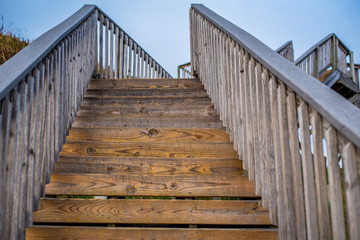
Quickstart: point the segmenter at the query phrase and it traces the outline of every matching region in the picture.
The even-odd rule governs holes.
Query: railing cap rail
[[[191,4],[192,8],[194,9],[220,29],[227,34],[273,74],[301,97],[323,116],[340,132],[357,146],[360,147],[360,110],[343,97],[302,70],[278,54],[256,38],[247,32],[217,14],[201,4]]]
[[[0,66],[0,100],[4,98],[11,90],[15,88],[22,79],[24,79],[27,74],[38,65],[43,58],[50,53],[53,48],[66,36],[78,26],[83,21],[89,16],[96,7],[96,5],[85,5],[71,16],[30,43],[30,44],[17,54]]]
[[[349,53],[350,51],[345,45],[337,36],[335,33],[330,33],[325,37],[315,44],[310,48],[303,54],[294,61],[294,63],[295,65],[302,61],[307,57],[314,51],[316,50],[316,48],[321,46],[322,45],[334,36],[339,40],[339,44]]]
[[[292,45],[293,41],[291,40],[286,42],[285,43],[275,50],[275,52],[279,53],[281,51],[286,48],[287,48],[288,45]]]

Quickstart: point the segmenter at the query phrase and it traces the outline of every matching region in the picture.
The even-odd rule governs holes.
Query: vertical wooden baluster
[[[250,64],[249,54],[245,53],[243,58],[244,78],[244,96],[245,100],[246,122],[246,126],[247,132],[246,130],[247,135],[245,139],[247,140],[246,143],[247,153],[246,158],[247,156],[247,161],[249,174],[249,178],[251,181],[255,181],[255,170],[254,155],[253,134],[252,118],[251,99],[250,78],[249,68]]]
[[[335,240],[346,239],[345,232],[343,204],[341,185],[340,167],[339,166],[338,152],[337,134],[334,128],[330,127],[325,134],[327,150],[328,166],[329,195],[330,203],[333,238]]]
[[[252,155],[253,167],[254,167],[253,172],[255,179],[256,190],[256,194],[260,195],[262,190],[261,181],[261,164],[259,160],[259,154],[258,129],[257,108],[256,101],[256,86],[255,61],[251,56],[249,63],[248,73],[249,79],[248,77],[249,84],[248,82],[249,90],[249,110],[250,110],[249,114],[251,125],[250,131],[252,131],[251,138]]]
[[[151,58],[151,65],[152,69],[151,74],[151,78],[155,78],[155,62],[153,58]]]
[[[125,51],[124,38],[123,31],[120,31],[119,42],[119,77],[120,79],[123,78],[124,74],[123,72],[124,68],[124,49]]]
[[[236,135],[238,135],[237,142],[237,148],[240,160],[241,159],[243,159],[243,151],[242,147],[243,143],[242,134],[243,136],[242,127],[243,124],[242,119],[242,111],[243,107],[242,106],[243,104],[241,100],[241,89],[240,83],[241,85],[240,72],[240,49],[238,44],[236,44],[235,49],[234,63],[235,67],[234,69],[235,75],[235,95],[236,119],[237,128],[236,131]]]
[[[326,162],[324,158],[323,147],[323,138],[322,125],[321,118],[319,114],[313,110],[311,118],[312,139],[313,149],[315,181],[316,198],[317,202],[318,223],[320,236],[320,239],[325,240],[331,238],[330,221],[329,216],[328,192],[326,188],[322,186],[327,186],[326,166]]]
[[[236,93],[237,89],[236,74],[236,68],[235,49],[236,44],[233,40],[231,43],[230,53],[231,71],[230,70],[231,76],[231,87],[232,103],[232,107],[231,111],[232,113],[232,117],[231,119],[234,139],[233,143],[234,145],[234,149],[237,150],[238,142],[238,131],[237,124],[238,120],[237,115],[237,110]],[[214,75],[216,74],[211,74]]]
[[[30,73],[26,78],[26,86],[27,90],[26,101],[25,123],[24,136],[24,146],[22,150],[24,155],[22,164],[21,179],[20,187],[19,192],[20,192],[19,215],[19,233],[18,231],[19,236],[24,236],[25,232],[25,228],[27,227],[26,212],[26,207],[27,199],[29,195],[27,191],[29,163],[29,159],[30,155],[29,156],[30,145],[29,145],[31,126],[31,118],[33,90],[33,80],[32,82]]]
[[[107,79],[109,78],[109,50],[110,52],[109,45],[109,19],[107,18],[105,18],[105,68],[104,72],[105,72],[104,78]]]
[[[257,149],[257,161],[259,165],[259,169],[257,169],[259,177],[260,181],[261,189],[262,202],[264,207],[268,208],[268,187],[269,179],[268,181],[267,163],[266,156],[265,137],[266,133],[263,130],[263,114],[264,116],[263,102],[262,83],[261,72],[262,74],[261,64],[257,62],[255,64],[255,96],[256,110],[255,114],[257,121],[257,125],[255,125],[255,131],[258,131],[254,138],[257,138],[257,147],[254,149]]]
[[[71,96],[70,92],[71,86],[71,65],[69,61],[69,60],[71,53],[71,43],[68,37],[65,40],[65,54],[64,59],[65,63],[66,75],[66,81],[65,104],[65,108],[66,128],[67,130],[66,135],[70,134],[69,133],[69,129],[71,128],[72,121],[71,120],[71,113],[70,115],[71,109]],[[49,87],[51,79],[49,64],[50,64],[50,60],[48,59],[47,58],[46,67],[47,67],[48,79],[47,88]],[[49,108],[49,103],[48,105],[48,109],[49,115],[51,111]],[[47,100],[50,101],[50,95]]]
[[[11,152],[10,146],[13,136],[12,125],[16,123],[16,119],[17,118],[13,119],[13,110],[15,102],[10,101],[10,92],[2,101],[2,105],[1,109],[3,118],[1,131],[2,131],[3,146],[2,148],[3,150],[0,164],[1,168],[0,181],[0,189],[2,194],[0,194],[0,229],[1,229],[0,233],[3,239],[9,238],[9,230],[8,228],[9,220],[8,220],[10,216],[7,201],[8,196],[6,193],[8,185],[7,184],[8,179],[7,174],[8,157]]]
[[[114,52],[114,41],[113,43],[114,35],[114,25],[112,21],[110,24],[110,57],[109,72],[109,76],[110,74],[109,78],[112,79],[114,78],[114,66],[113,68],[114,64],[113,54]]]
[[[290,92],[287,98],[287,105],[288,124],[290,144],[290,150],[292,171],[293,183],[293,189],[294,195],[293,199],[295,208],[296,226],[297,232],[297,239],[306,239],[306,224],[305,219],[304,196],[304,192],[302,176],[302,171],[300,154],[299,145],[298,126],[296,110],[296,105],[295,94],[292,92]]]
[[[348,220],[347,222],[349,235],[351,240],[360,239],[360,227],[359,229],[360,221],[360,177],[358,173],[357,159],[360,156],[356,156],[356,151],[354,145],[350,142],[344,146],[342,151],[344,176],[345,176],[345,182],[344,182],[346,198],[347,208],[347,216]]]
[[[127,78],[131,79],[133,77],[132,72],[132,63],[133,47],[133,41],[130,37],[129,42],[129,46],[128,61],[128,67]]]
[[[145,58],[145,74],[144,78],[148,78],[148,56],[146,53]]]
[[[100,29],[99,27],[100,34],[99,39],[100,43],[100,47],[99,52],[100,50],[99,58],[100,56],[99,67],[100,77],[101,79],[104,78],[103,71],[103,53],[104,49],[103,44],[103,37],[104,17],[101,13],[100,15]]]
[[[117,27],[115,27],[115,56],[114,73],[114,77],[115,79],[119,79],[119,70],[120,72],[119,65],[120,56],[119,41],[119,28]]]
[[[11,221],[10,230],[10,235],[15,239],[21,238],[22,235],[18,235],[19,225],[20,218],[19,220],[20,196],[20,189],[22,166],[23,161],[24,157],[23,151],[24,147],[24,139],[25,135],[24,133],[26,129],[25,125],[26,123],[26,112],[27,86],[24,79],[18,85],[18,95],[19,106],[17,115],[18,115],[17,135],[16,148],[16,159],[10,159],[13,163],[13,177],[11,181],[13,181],[13,199],[11,200],[13,205],[10,214],[10,223]]]
[[[124,65],[123,70],[123,78],[125,79],[127,78],[128,60],[128,36],[124,34],[124,60],[123,67]]]
[[[241,47],[239,57],[239,62],[240,82],[240,93],[241,113],[241,117],[240,119],[242,128],[241,130],[242,136],[241,134],[241,139],[243,139],[242,144],[240,147],[242,150],[242,155],[243,165],[244,169],[248,170],[249,168],[248,158],[247,151],[247,141],[245,141],[245,140],[247,136],[247,119],[246,104],[245,97],[246,99],[245,92],[245,87],[246,83],[245,80],[245,76],[244,51]]]
[[[307,239],[318,239],[317,216],[316,205],[315,192],[314,171],[312,155],[310,142],[309,123],[309,118],[307,104],[304,102],[302,102],[298,109],[299,115],[299,122],[300,132],[301,144],[303,176],[304,185],[305,203],[306,219],[307,227]]]
[[[277,170],[275,164],[275,157],[274,148],[276,144],[274,142],[276,137],[278,146],[278,132],[275,137],[273,130],[278,124],[278,120],[276,115],[277,109],[274,109],[274,117],[271,112],[273,103],[276,108],[276,99],[272,99],[272,97],[276,98],[276,91],[274,86],[270,87],[269,73],[265,68],[261,75],[262,93],[263,108],[262,121],[262,125],[263,139],[265,146],[265,161],[267,162],[265,171],[267,171],[268,191],[268,207],[270,211],[270,219],[273,224],[278,224],[278,220],[277,217],[278,213],[277,198],[278,196],[276,184]]]
[[[133,62],[132,66],[133,68],[132,72],[133,78],[137,78],[137,70],[136,72],[137,66],[137,45],[138,44],[134,43],[133,48]]]
[[[286,92],[284,84],[280,83],[279,82],[278,95],[279,126],[280,132],[280,146],[281,160],[283,180],[280,184],[283,184],[284,194],[284,203],[286,215],[287,235],[288,239],[295,239],[297,235],[296,227],[296,223],[294,202],[293,183],[292,172],[292,168],[290,155],[289,142],[288,118],[286,112]]]
[[[142,79],[146,77],[144,77],[144,73],[145,61],[144,50],[141,50],[141,59],[142,57],[141,64],[141,77]]]
[[[5,148],[4,150],[5,141],[5,137],[6,131],[7,130],[3,129],[4,124],[3,123],[3,117],[2,104],[0,101],[0,124],[1,128],[0,133],[0,160],[1,158],[0,165],[0,191],[3,192],[4,192],[4,187],[5,187],[3,183],[4,181],[4,175],[6,174],[3,174],[5,167],[4,168],[5,162],[4,154]],[[2,232],[2,228],[3,210],[3,202],[4,204],[3,195],[4,195],[3,193],[1,197],[0,195],[0,235]]]

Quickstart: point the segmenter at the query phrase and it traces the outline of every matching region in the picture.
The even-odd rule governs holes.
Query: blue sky
[[[59,1],[43,0],[0,0],[0,15],[3,15],[6,28],[18,32],[24,37],[32,40],[59,23],[75,12],[84,4],[95,4],[106,13],[145,49],[176,78],[176,65],[188,62],[190,57],[188,16],[191,3],[201,3],[250,33],[270,47],[275,49],[289,40],[293,40],[295,51],[295,59],[314,44],[331,32],[335,32],[348,48],[354,52],[355,62],[360,63],[360,0],[247,0],[206,0],[202,1],[174,0],[142,0],[124,1],[104,0],[100,1],[66,0]]]

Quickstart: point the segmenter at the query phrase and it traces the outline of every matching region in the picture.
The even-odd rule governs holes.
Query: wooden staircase
[[[33,214],[34,226],[26,230],[26,239],[233,239],[277,239],[277,229],[271,225],[268,212],[260,206],[260,197],[255,194],[255,186],[244,174],[242,164],[209,98],[200,81],[196,79],[154,79],[108,80],[101,79],[91,81],[69,135],[51,177],[51,182],[46,187],[46,197],[40,200],[40,209]]]

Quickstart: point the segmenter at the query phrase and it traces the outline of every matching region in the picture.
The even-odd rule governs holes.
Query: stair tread
[[[231,142],[225,130],[221,129],[191,128],[73,128],[67,137],[67,141],[89,141],[112,142],[186,142],[203,143],[207,142],[212,143],[222,143]]]
[[[55,165],[54,173],[58,173],[105,174],[117,175],[119,174],[156,175],[236,175],[243,175],[241,160],[236,159],[173,159],[169,160],[168,158],[143,158],[139,159],[129,158],[117,158],[95,157],[75,157],[61,156],[59,161]]]
[[[53,173],[51,176],[51,182],[46,187],[46,195],[85,195],[108,196],[167,196],[182,197],[205,196],[214,196],[253,197],[258,197],[255,193],[255,186],[253,182],[250,182],[246,176],[222,175],[209,176],[207,175],[178,175],[174,176],[170,175],[132,175],[134,174],[120,175],[98,174]]]
[[[34,223],[44,222],[59,223],[115,223],[162,224],[205,224],[228,225],[271,225],[268,213],[265,209],[261,207],[259,201],[225,200],[183,200],[141,199],[77,199],[73,198],[67,199],[47,199],[45,198],[40,200],[40,209],[34,213]]]
[[[165,240],[178,238],[185,239],[215,239],[238,240],[253,240],[262,239],[273,240],[278,239],[277,229],[247,228],[240,229],[228,228],[163,228],[135,227],[97,227],[65,226],[34,226],[26,230],[26,239],[33,240],[51,239],[61,237],[61,239],[76,239],[81,240],[96,239],[101,240],[116,239],[120,240],[131,239],[136,239],[151,240],[155,239],[160,240]]]

